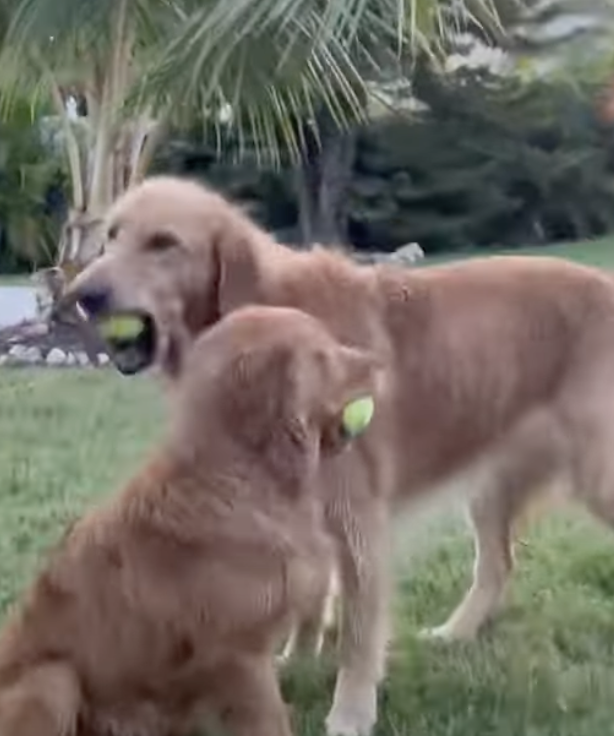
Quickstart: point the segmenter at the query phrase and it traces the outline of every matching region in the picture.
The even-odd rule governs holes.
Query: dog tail
[[[70,664],[62,662],[49,662],[28,670],[13,684],[0,693],[0,736],[75,736],[77,729],[77,723],[82,701],[81,687],[76,673]]]

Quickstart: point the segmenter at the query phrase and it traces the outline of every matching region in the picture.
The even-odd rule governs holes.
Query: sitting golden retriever
[[[384,672],[387,631],[387,597],[386,548],[391,510],[402,501],[425,499],[444,491],[467,492],[477,545],[473,585],[447,622],[430,633],[445,638],[471,638],[499,606],[512,565],[511,525],[537,492],[549,487],[566,488],[608,523],[614,522],[614,322],[614,280],[600,271],[552,258],[498,257],[422,269],[357,265],[343,255],[319,249],[298,253],[276,242],[229,201],[194,182],[154,176],[121,197],[108,214],[105,252],[85,269],[66,292],[64,305],[77,301],[91,317],[124,308],[140,309],[148,327],[140,338],[111,344],[113,359],[120,370],[131,374],[157,364],[170,382],[181,373],[183,346],[237,307],[249,303],[293,306],[319,317],[340,341],[377,353],[386,368],[386,387],[370,432],[356,444],[356,452],[340,456],[321,473],[328,525],[338,541],[342,600],[340,664],[333,705],[327,720],[329,734],[368,734],[376,718],[376,685]],[[204,355],[201,370],[207,371],[209,357]]]
[[[187,733],[204,713],[214,713],[237,736],[286,736],[292,732],[275,676],[273,647],[293,616],[310,616],[326,592],[332,552],[314,482],[321,464],[352,443],[352,427],[346,427],[344,409],[356,399],[377,394],[377,363],[365,353],[340,345],[315,318],[291,309],[254,307],[234,312],[196,342],[172,397],[168,436],[141,471],[108,503],[84,516],[68,532],[20,607],[13,613],[0,636],[0,735],[5,736],[176,736]]]

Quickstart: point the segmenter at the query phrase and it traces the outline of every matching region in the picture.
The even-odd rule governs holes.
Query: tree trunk
[[[301,162],[296,171],[296,181],[299,211],[299,228],[302,245],[308,247],[315,242],[327,245],[347,243],[347,213],[346,198],[352,175],[356,146],[356,131],[340,129],[329,116],[320,115],[318,124],[319,144],[314,132],[310,130],[305,131],[306,147]]]
[[[104,235],[102,231],[103,222],[101,217],[88,209],[81,211],[71,211],[65,224],[62,239],[61,255],[57,264],[66,271],[69,278],[73,277],[78,271],[99,255],[102,245]]]
[[[90,133],[83,140],[77,137],[74,126],[66,107],[65,93],[46,66],[41,63],[41,69],[50,75],[52,97],[57,113],[61,116],[72,187],[72,206],[64,227],[55,268],[43,275],[41,286],[48,289],[52,302],[56,303],[59,295],[58,286],[69,281],[92,260],[98,256],[104,242],[103,217],[111,203],[129,187],[141,180],[165,129],[157,120],[152,120],[146,109],[129,121],[122,117],[122,110],[134,71],[132,62],[135,40],[128,10],[131,0],[120,0],[117,5],[112,50],[107,59],[100,58],[89,78],[70,91],[86,100],[86,104],[80,106]],[[73,316],[75,324],[79,324],[79,315],[75,312]]]
[[[298,221],[300,244],[305,248],[309,248],[316,238],[314,232],[316,217],[316,206],[318,189],[317,162],[313,162],[305,152],[301,161],[295,169],[295,177],[298,205]]]

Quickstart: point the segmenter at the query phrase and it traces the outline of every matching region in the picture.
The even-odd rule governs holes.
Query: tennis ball
[[[368,426],[372,419],[374,412],[374,399],[370,396],[366,396],[348,403],[345,407],[342,414],[342,425],[345,432],[351,437],[355,437],[362,433]]]
[[[99,323],[99,329],[102,337],[106,339],[129,340],[137,338],[144,331],[144,324],[142,319],[138,316],[126,315],[113,315],[106,318]]]

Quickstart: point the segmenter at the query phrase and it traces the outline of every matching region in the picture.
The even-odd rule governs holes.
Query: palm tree
[[[179,20],[175,9],[165,3],[152,3],[145,16],[140,3],[130,0],[90,3],[73,0],[46,3],[29,0],[1,0],[0,7],[4,21],[4,31],[0,56],[0,89],[3,108],[6,114],[18,96],[29,95],[33,105],[51,106],[60,125],[57,138],[67,160],[71,183],[71,206],[60,250],[60,263],[80,266],[97,252],[100,217],[114,197],[143,174],[164,121],[163,111],[153,120],[146,101],[134,104],[129,117],[121,115],[141,68],[150,62],[150,56]]]
[[[283,152],[298,161],[307,146],[307,132],[318,143],[318,123],[324,115],[340,129],[366,116],[369,83],[396,74],[421,53],[436,57],[445,47],[451,34],[471,22],[490,34],[501,34],[495,0],[237,0],[30,0],[0,0],[0,99],[6,112],[17,94],[29,93],[34,103],[51,104],[61,125],[59,140],[68,161],[71,183],[71,207],[59,256],[59,265],[70,273],[92,258],[99,250],[101,215],[116,196],[143,176],[166,126],[187,120],[200,109],[222,134],[224,128],[249,133],[259,150],[279,161]],[[521,0],[496,0],[516,4]]]
[[[204,4],[196,2],[179,34],[144,80],[144,90],[162,103],[172,86],[175,95],[178,83],[188,108],[213,98],[217,106],[227,104],[234,113],[234,124],[247,142],[255,142],[257,154],[268,155],[276,165],[284,153],[294,164],[298,202],[301,243],[346,241],[345,196],[353,163],[357,122],[367,118],[381,83],[405,77],[420,55],[441,59],[458,29],[472,24],[491,40],[505,35],[497,20],[497,4],[503,2],[517,6],[520,0],[467,0],[458,3],[445,0],[332,0],[325,3],[311,0],[264,0],[233,3],[232,12],[223,0]],[[192,70],[188,75],[180,73],[182,69]]]

